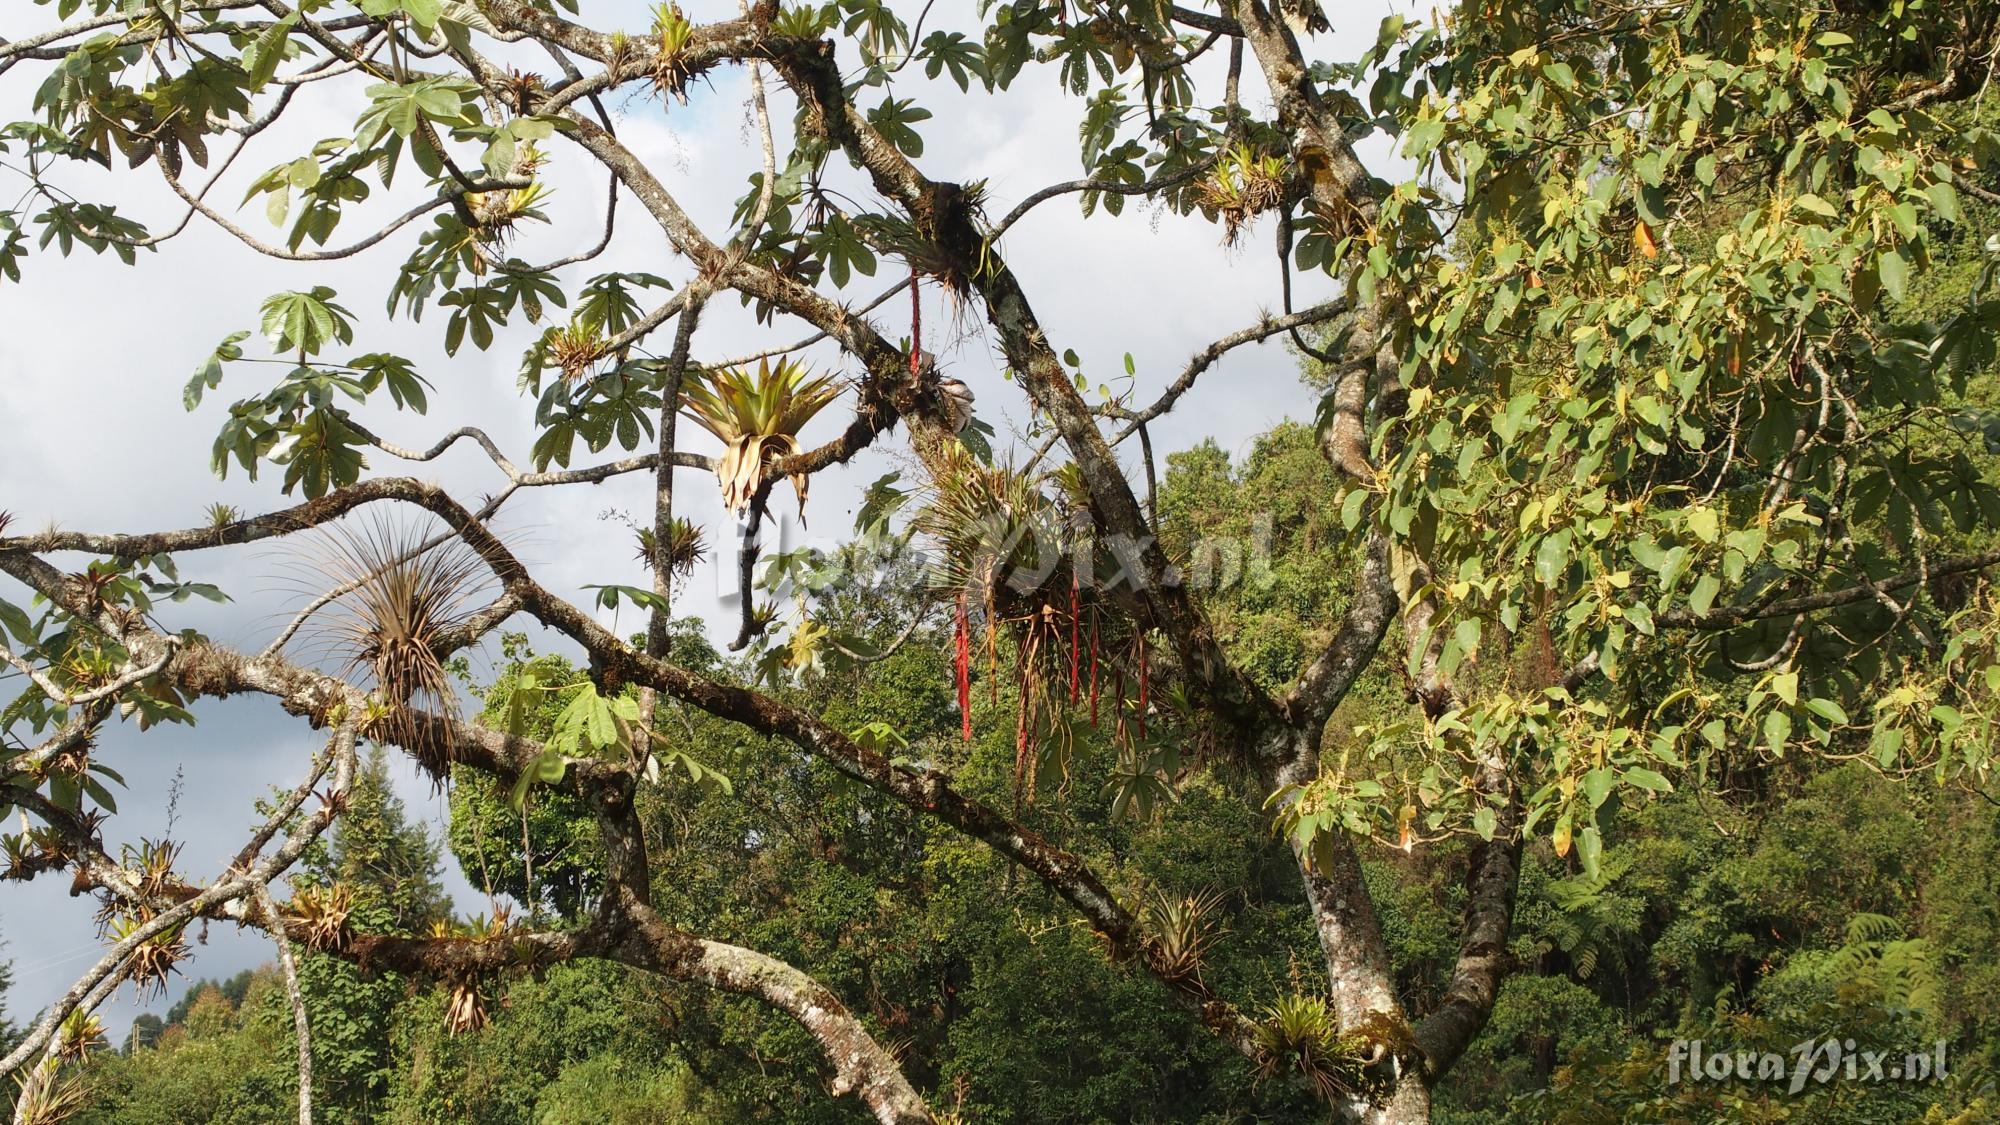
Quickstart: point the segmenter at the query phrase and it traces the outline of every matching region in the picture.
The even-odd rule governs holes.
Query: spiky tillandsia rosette
[[[155,898],[165,894],[175,881],[174,866],[182,848],[181,844],[166,840],[143,839],[136,845],[125,845],[122,850],[123,865],[144,897]]]
[[[799,453],[803,448],[797,436],[806,424],[842,393],[842,385],[831,375],[814,375],[805,364],[786,359],[775,363],[761,359],[755,371],[740,367],[706,371],[688,380],[682,391],[683,412],[722,442],[725,449],[715,468],[727,509],[741,516],[763,489],[765,472],[769,461]],[[807,477],[795,474],[791,479],[799,500],[802,519],[808,490]]]
[[[1150,937],[1150,954],[1162,974],[1170,979],[1199,978],[1203,958],[1218,936],[1220,928],[1210,920],[1224,898],[1220,892],[1212,889],[1174,896],[1155,887],[1145,897],[1138,912]]]
[[[539,207],[549,194],[541,183],[532,183],[524,187],[471,193],[464,196],[467,209],[474,221],[470,226],[472,234],[481,242],[491,247],[504,246],[521,222],[527,221],[548,222],[547,215]],[[516,164],[516,176],[532,175],[539,158],[532,154],[532,146],[525,146],[530,156]]]
[[[430,546],[441,530],[433,524],[373,513],[327,525],[319,536],[318,563],[342,592],[331,604],[322,625],[342,665],[342,675],[364,672],[373,694],[363,733],[405,748],[439,787],[449,778],[450,740],[438,727],[419,718],[419,710],[450,717],[457,713],[457,698],[447,670],[434,647],[444,635],[465,622],[478,595],[492,584],[491,573],[475,552],[454,535]]]
[[[336,883],[326,887],[308,887],[300,889],[286,909],[297,924],[296,936],[309,948],[319,952],[337,952],[347,946],[352,937],[349,921],[353,910],[352,893],[344,884]]]
[[[986,465],[961,446],[944,449],[926,491],[926,500],[913,519],[914,529],[934,546],[933,586],[943,593],[967,592],[971,601],[994,615],[1014,616],[1038,607],[1054,597],[1059,586],[1066,596],[1068,537],[1058,506],[1042,489],[1044,478],[1014,470],[1008,465]]]
[[[464,214],[471,218],[467,225],[469,235],[489,249],[497,250],[505,246],[523,221],[548,222],[547,215],[539,207],[550,196],[546,186],[538,182],[529,182],[523,187],[470,193],[464,196]],[[518,145],[508,171],[513,179],[533,181],[545,158],[532,140]]]
[[[66,1062],[84,1062],[93,1051],[106,1047],[108,1041],[104,1024],[95,1013],[80,1007],[75,1009],[62,1022],[52,1052],[55,1057]]]
[[[546,83],[541,75],[509,67],[507,73],[505,95],[514,113],[518,116],[524,116],[529,114],[536,99],[546,88]]]
[[[185,922],[168,927],[139,942],[128,956],[128,976],[138,992],[164,994],[169,976],[178,971],[178,964],[188,956],[190,951],[185,935]],[[151,921],[156,913],[147,907],[134,907],[131,912],[114,916],[105,923],[105,936],[114,943],[122,943]]]
[[[87,1090],[82,1076],[75,1068],[63,1066],[56,1057],[46,1057],[15,1079],[18,1089],[12,1119],[19,1125],[55,1125],[76,1115],[85,1105]]]
[[[25,833],[8,833],[0,836],[0,879],[27,881],[44,872],[58,869],[70,863],[75,857],[70,839],[54,826],[43,825],[29,828]],[[86,815],[88,828],[93,831],[104,815],[100,808]]]
[[[1200,181],[1197,199],[1202,209],[1212,217],[1219,217],[1223,223],[1225,244],[1234,245],[1244,226],[1258,215],[1277,206],[1284,199],[1284,159],[1274,154],[1260,152],[1240,143],[1222,153],[1211,173]]]
[[[1333,1008],[1321,997],[1289,993],[1270,1005],[1256,1028],[1256,1037],[1263,1056],[1258,1067],[1269,1078],[1289,1072],[1298,1075],[1328,1101],[1363,1090],[1367,1087],[1370,1044],[1366,1036],[1342,1034]]]
[[[687,64],[686,52],[693,35],[694,26],[685,15],[678,3],[666,2],[653,7],[653,28],[657,51],[652,78],[655,89],[665,96],[674,97],[683,104],[687,103],[686,88],[698,72]]]
[[[895,215],[866,214],[855,217],[854,223],[877,251],[905,259],[915,276],[935,282],[945,298],[947,310],[955,321],[972,308],[970,300],[977,272],[985,270],[989,260],[984,247],[970,248],[977,251],[970,255],[961,252],[963,248],[940,245],[925,228],[910,219]],[[984,179],[966,181],[940,199],[944,206],[961,209],[972,217],[975,227],[984,232],[988,227],[982,216],[989,186]],[[823,218],[831,208],[815,199],[815,206],[824,206],[817,218]]]
[[[607,342],[597,325],[585,319],[577,319],[566,325],[553,326],[546,330],[539,344],[544,366],[552,366],[559,371],[564,383],[577,384],[611,353]]]
[[[702,528],[691,520],[674,516],[669,522],[664,543],[653,528],[635,527],[634,532],[638,545],[637,557],[650,568],[668,578],[685,578],[706,554]]]

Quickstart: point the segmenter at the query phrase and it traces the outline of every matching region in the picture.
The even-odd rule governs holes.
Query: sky
[[[514,389],[519,354],[539,328],[516,324],[488,350],[442,351],[442,310],[415,324],[382,316],[389,281],[424,224],[414,224],[356,259],[298,264],[262,257],[197,216],[185,232],[128,268],[114,257],[31,255],[21,285],[0,284],[0,509],[14,513],[16,530],[151,531],[201,525],[211,502],[255,512],[286,506],[276,470],[218,480],[209,470],[210,445],[231,401],[262,391],[283,366],[235,365],[192,415],[180,403],[186,378],[225,334],[256,327],[259,302],[271,292],[330,285],[360,318],[354,352],[390,350],[414,359],[435,388],[424,417],[371,401],[357,416],[387,440],[422,448],[458,425],[480,425],[520,465],[533,441],[532,404]],[[1133,355],[1139,404],[1151,401],[1203,344],[1281,307],[1269,219],[1225,247],[1216,227],[1135,203],[1121,216],[1083,218],[1073,196],[1044,204],[1008,232],[1001,246],[1058,350],[1074,349],[1091,384],[1116,384]],[[195,727],[107,727],[97,756],[126,776],[120,813],[105,826],[110,848],[168,834],[184,843],[182,873],[212,880],[254,824],[257,798],[295,784],[321,739],[266,697],[201,701]],[[999,96],[963,96],[947,81],[927,84],[914,66],[899,76],[897,94],[933,108],[919,166],[935,179],[985,180],[994,217],[1036,189],[1081,176],[1076,137],[1083,102],[1062,92],[1046,67]],[[610,102],[618,130],[711,236],[723,237],[733,204],[760,163],[742,69],[730,68],[693,87],[686,107],[639,92]],[[650,512],[650,477],[634,473],[599,485],[524,491],[497,521],[542,584],[583,604],[590,584],[646,584],[626,526],[613,517]],[[1210,438],[1234,454],[1283,418],[1310,418],[1316,401],[1284,347],[1275,341],[1232,351],[1151,431],[1159,459]],[[18,1024],[62,992],[100,953],[89,899],[69,897],[67,879],[51,874],[31,883],[0,882],[0,956],[15,972],[4,1010]],[[165,606],[161,619],[255,652],[309,596],[309,548],[284,542],[177,556],[182,578],[219,584],[232,601]],[[309,86],[278,125],[257,138],[209,198],[249,232],[276,243],[258,201],[234,211],[250,179],[324,138],[350,134],[361,99],[358,83]],[[1026,409],[984,324],[926,297],[924,346],[977,394],[976,412],[1005,438],[1026,426]],[[549,225],[523,231],[511,252],[533,262],[592,246],[603,230],[605,186],[579,149],[551,145]],[[703,615],[718,642],[733,634],[734,573],[720,495],[707,473],[682,471],[676,489],[679,511],[711,529],[709,558],[691,578],[678,608]],[[116,1037],[140,1011],[162,1011],[194,978],[226,976],[271,960],[268,938],[211,924],[164,997],[137,998],[126,988],[100,1013]],[[906,462],[897,431],[847,466],[813,478],[809,534],[831,538],[847,528],[866,484]],[[812,330],[797,320],[762,327],[730,297],[709,305],[694,356],[711,361],[799,340]],[[609,269],[689,274],[629,195],[619,205],[619,234],[605,256],[563,274],[570,283]],[[159,231],[179,218],[176,202],[150,169],[65,180],[79,196],[110,202]],[[477,448],[463,442],[439,460],[416,465],[371,455],[369,473],[430,478],[472,501],[505,482]],[[1312,42],[1319,58],[1353,59],[1372,42],[1390,0],[1326,3],[1337,31]],[[422,186],[409,179],[349,213],[334,240],[344,244],[410,203]],[[31,99],[49,64],[24,64],[0,76],[0,121],[32,118]],[[445,805],[401,756],[392,756],[400,793],[415,815],[441,826]],[[583,2],[581,22],[600,28],[645,26],[642,5]],[[0,39],[47,28],[50,10],[15,2],[0,10]],[[839,296],[859,307],[901,276],[886,260],[874,278],[858,277]],[[908,301],[899,294],[873,318],[890,340],[908,336]],[[851,396],[822,413],[803,435],[811,446],[844,427]],[[461,911],[484,910],[483,898],[452,865],[447,880]],[[1330,281],[1298,278],[1295,308],[1331,295]],[[734,3],[682,2],[697,22],[734,15]],[[805,354],[818,366],[853,376],[857,367],[823,346]],[[769,81],[781,145],[793,106]],[[869,199],[867,184],[845,169],[836,180],[851,196]],[[564,646],[522,618],[510,624],[550,649]],[[10,207],[20,178],[0,169],[0,207]],[[629,610],[599,618],[630,633],[642,624]],[[683,444],[710,453],[712,440],[685,424]],[[1262,84],[1247,74],[1245,100],[1261,113]],[[1392,156],[1379,142],[1362,151],[1380,169]],[[25,604],[23,589],[0,577],[0,596]],[[778,490],[773,507],[791,517],[790,490]],[[808,535],[785,519],[786,549]],[[489,642],[474,664],[489,669],[498,647]],[[0,701],[21,690],[13,677],[0,682]],[[577,465],[622,454],[588,455],[579,442]],[[87,560],[73,554],[54,561],[79,570]]]

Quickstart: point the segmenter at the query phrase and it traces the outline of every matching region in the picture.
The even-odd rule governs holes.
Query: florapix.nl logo
[[[1837,1082],[1938,1082],[1947,1076],[1946,1043],[1942,1039],[1923,1049],[1903,1051],[1862,1049],[1853,1038],[1815,1038],[1802,1041],[1783,1051],[1735,1048],[1714,1048],[1699,1040],[1675,1040],[1668,1048],[1666,1063],[1668,1083],[1736,1081],[1781,1084],[1791,1093],[1800,1093],[1810,1084]]]

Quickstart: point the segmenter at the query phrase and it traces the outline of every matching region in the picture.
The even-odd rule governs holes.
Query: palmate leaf
[[[478,88],[469,81],[453,78],[430,78],[407,84],[383,83],[367,87],[370,104],[357,121],[354,142],[359,148],[371,148],[389,134],[409,139],[424,121],[445,127],[476,125],[480,120],[478,108]]]
[[[353,315],[334,301],[335,291],[329,287],[319,286],[308,292],[290,291],[275,294],[265,300],[261,310],[261,330],[275,349],[282,351],[296,350],[306,355],[315,355],[332,342],[351,343],[353,336]]]
[[[633,288],[655,288],[671,290],[673,284],[666,278],[648,272],[626,272],[596,275],[584,284],[576,311],[578,321],[605,335],[618,335],[631,326],[640,316],[640,306],[630,293]]]
[[[243,354],[240,344],[251,335],[247,330],[231,333],[217,346],[198,368],[184,389],[183,402],[186,409],[192,411],[199,405],[204,391],[218,386],[223,374],[223,364],[241,359]]]
[[[904,154],[915,159],[923,155],[923,140],[911,125],[931,118],[931,111],[915,105],[913,98],[899,100],[891,97],[867,114],[870,124]]]
[[[828,275],[837,287],[845,287],[854,272],[873,277],[877,267],[876,256],[853,225],[845,217],[835,214],[823,225],[822,229],[806,238],[806,245],[826,263]]]
[[[988,79],[983,49],[958,32],[933,31],[924,41],[918,56],[924,60],[926,77],[936,79],[941,72],[948,71],[953,82],[963,91],[969,90],[969,78],[975,77],[985,83]]]
[[[346,425],[344,412],[328,408],[313,410],[286,432],[286,446],[272,460],[286,467],[281,490],[288,495],[297,487],[309,498],[317,499],[331,490],[355,483],[365,465],[359,435]]]
[[[398,408],[408,408],[419,414],[425,413],[428,404],[424,389],[432,385],[416,372],[412,362],[402,357],[387,353],[370,353],[349,359],[348,366],[363,373],[359,382],[363,392],[372,392],[385,384]]]

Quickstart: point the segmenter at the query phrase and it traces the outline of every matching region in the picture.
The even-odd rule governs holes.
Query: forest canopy
[[[621,10],[554,0],[56,0],[7,18],[0,156],[0,301],[92,253],[202,296],[158,250],[193,230],[288,281],[204,355],[130,357],[162,397],[84,387],[93,411],[213,434],[211,471],[258,497],[122,529],[79,527],[23,477],[0,520],[0,879],[62,881],[98,906],[87,969],[41,1012],[0,1011],[15,1122],[276,1121],[1985,1121],[1999,1109],[2000,791],[1991,775],[2000,701],[2000,417],[1995,414],[2000,137],[1992,98],[2000,9],[1990,2],[1469,2],[1359,27],[1313,0],[753,3]],[[1103,255],[1127,208],[1204,231],[1276,304],[1219,283],[1240,324],[1166,368],[1080,356],[1073,300],[1030,259],[1033,220],[1069,208],[1068,256]],[[148,801],[120,772],[172,728],[207,724],[260,696],[309,734],[220,866],[119,826]],[[969,109],[1042,90],[1065,125],[1004,138],[1080,159],[1081,178],[1030,187],[981,179],[925,148]],[[263,934],[270,966],[213,982],[109,1044],[97,1011],[118,990],[161,990],[210,926]],[[191,603],[243,596],[218,575],[285,551],[297,596],[249,637],[204,630]],[[1204,431],[1247,362],[1299,375],[1299,417],[1275,403],[1240,450]],[[1138,268],[1084,309],[1093,334],[1147,333],[1134,316],[1216,279]],[[641,138],[715,112],[739,116],[747,144],[678,162]],[[408,763],[448,810],[436,832],[397,794],[392,763]],[[798,546],[785,521],[842,522],[814,489],[858,498],[835,538]],[[549,495],[551,549],[526,549],[509,519]],[[575,545],[612,515],[631,534],[613,559]],[[640,486],[636,516],[592,507],[607,481]],[[704,564],[733,578],[723,607],[693,596]],[[485,485],[442,484],[446,456],[477,460]],[[431,415],[469,397],[507,429]],[[517,372],[511,389],[469,374],[488,355]],[[604,189],[554,191],[558,169],[581,167]],[[481,901],[449,900],[447,852]],[[724,182],[734,208],[691,203]]]

